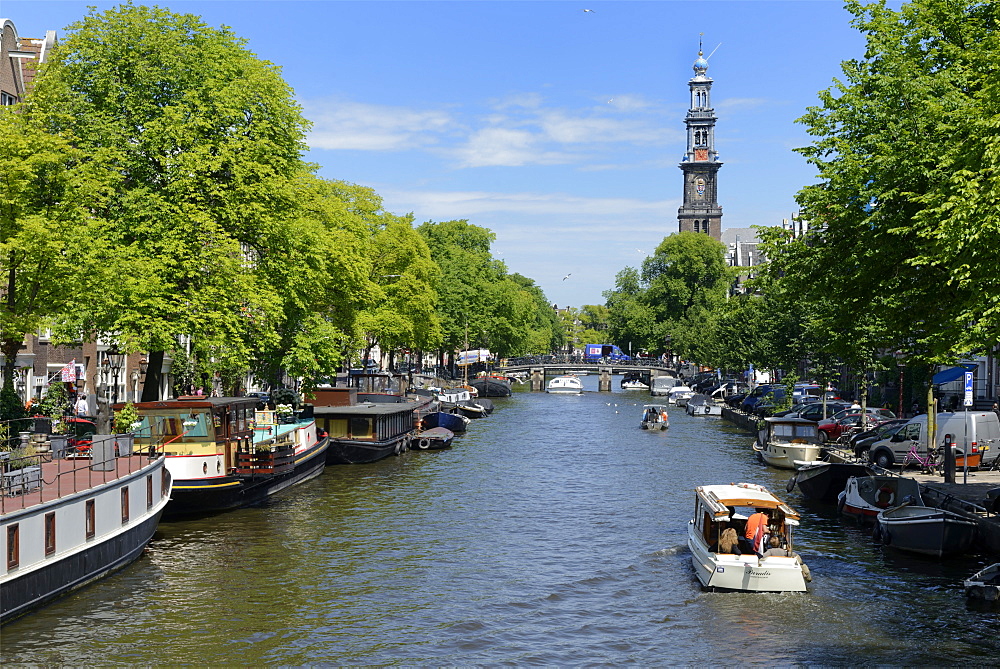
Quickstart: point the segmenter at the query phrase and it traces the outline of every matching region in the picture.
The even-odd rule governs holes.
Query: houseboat
[[[342,406],[315,406],[314,411],[318,426],[329,435],[330,444],[326,454],[327,465],[373,463],[390,455],[397,455],[407,450],[416,425],[415,404],[411,402],[389,403],[365,403]]]
[[[764,419],[763,427],[759,430],[757,439],[753,446],[760,459],[767,464],[775,467],[794,470],[801,464],[819,460],[823,446],[818,434],[817,423],[802,418],[780,417],[769,417]]]
[[[150,540],[171,495],[172,480],[161,452],[142,451],[116,456],[113,435],[104,435],[93,440],[89,457],[53,457],[53,453],[27,456],[3,464],[4,488],[0,497],[0,533],[5,559],[0,563],[0,625],[9,622],[45,604],[126,566],[138,558]]]
[[[140,447],[152,445],[163,450],[174,484],[172,499],[165,512],[166,516],[210,513],[244,506],[259,502],[280,491],[319,475],[325,466],[328,441],[319,431],[308,407],[299,415],[280,416],[271,410],[258,410],[261,401],[254,397],[231,397],[213,398],[200,396],[134,404],[142,421],[135,441]]]

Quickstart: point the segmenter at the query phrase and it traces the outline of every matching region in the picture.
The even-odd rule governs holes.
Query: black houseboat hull
[[[287,473],[270,475],[266,474],[241,476],[233,475],[211,479],[176,480],[171,499],[164,513],[164,519],[230,510],[259,503],[271,496],[290,487],[319,476],[327,463],[327,453],[330,441],[324,436],[311,448],[295,457],[295,467]]]
[[[510,382],[504,379],[489,377],[487,378],[478,378],[469,380],[469,385],[475,388],[478,392],[479,397],[510,397],[512,393]]]
[[[837,502],[838,496],[845,488],[849,478],[856,477],[870,476],[874,474],[873,470],[862,464],[848,463],[824,463],[802,467],[798,470],[792,479],[798,486],[805,497],[819,501],[832,504]]]
[[[377,442],[347,439],[332,439],[326,454],[326,463],[330,465],[353,464],[364,464],[378,461],[392,455],[398,455],[407,449],[407,435],[401,435],[392,439]]]

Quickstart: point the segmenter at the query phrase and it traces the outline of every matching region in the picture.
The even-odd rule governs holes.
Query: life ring
[[[426,438],[421,438],[418,443],[418,447],[423,450],[429,449],[430,444],[430,439]]]
[[[705,415],[709,415],[711,412],[711,407],[707,405],[704,408],[704,413]]]

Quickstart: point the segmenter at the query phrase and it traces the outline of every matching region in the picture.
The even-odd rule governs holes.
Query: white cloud
[[[539,145],[539,135],[528,131],[508,128],[493,127],[476,131],[463,146],[452,153],[458,158],[461,167],[502,166],[519,166],[529,164],[557,164],[571,162],[571,158],[566,154],[543,149]]]
[[[315,102],[304,105],[305,115],[313,121],[314,126],[307,139],[311,148],[335,150],[396,151],[435,145],[454,123],[453,117],[446,112],[435,110],[416,111],[404,108],[349,102]]]
[[[769,104],[770,100],[763,98],[728,98],[719,102],[715,105],[717,109],[724,109],[728,110],[737,109],[750,109],[755,108]]]

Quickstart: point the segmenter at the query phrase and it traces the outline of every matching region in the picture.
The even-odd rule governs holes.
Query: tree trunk
[[[143,386],[141,398],[141,402],[151,402],[160,400],[160,389],[162,382],[162,368],[164,355],[164,351],[153,351],[148,354],[148,361],[147,370]]]

